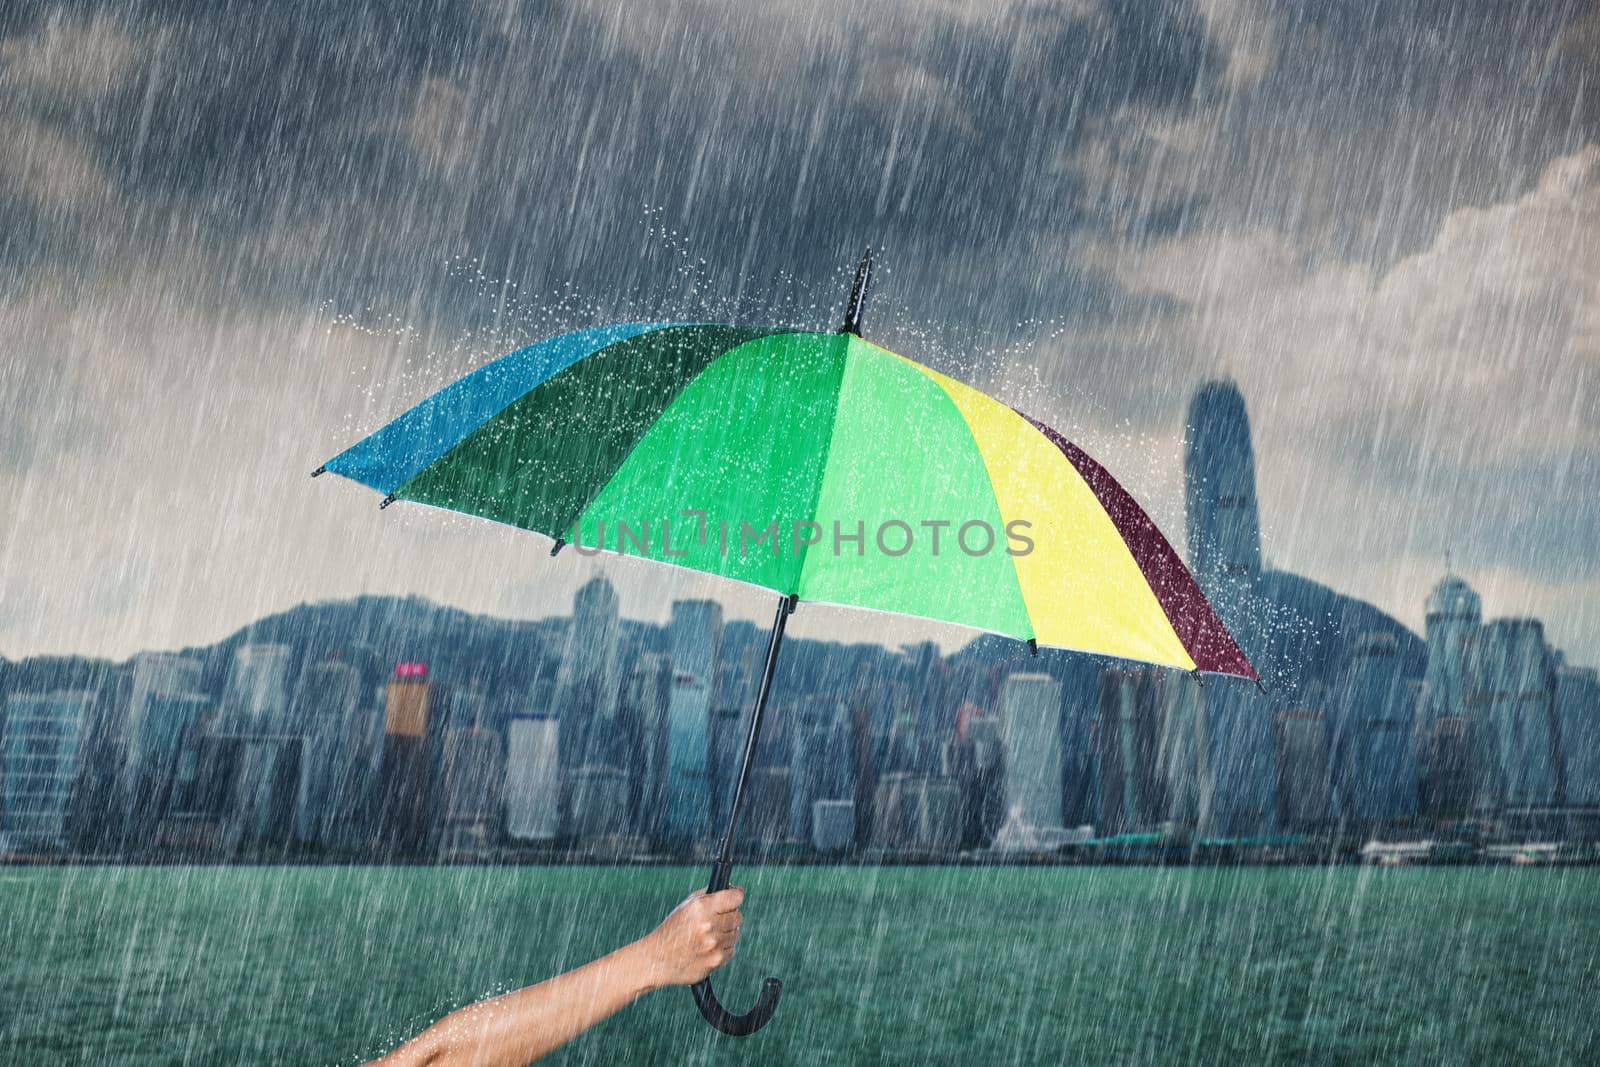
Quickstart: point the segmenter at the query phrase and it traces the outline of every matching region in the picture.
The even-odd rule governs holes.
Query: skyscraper
[[[725,827],[731,806],[732,795],[740,764],[740,758],[747,731],[745,716],[735,707],[715,708],[711,714],[709,733],[708,769],[710,782],[709,799],[709,816],[711,829],[718,834]]]
[[[385,848],[396,856],[413,857],[422,854],[427,843],[432,811],[430,757],[427,746],[432,693],[424,663],[399,663],[388,684],[386,694],[385,733],[382,770],[381,835]]]
[[[1187,545],[1190,569],[1219,614],[1253,661],[1259,664],[1265,644],[1256,588],[1261,569],[1260,525],[1251,434],[1244,398],[1232,379],[1206,381],[1192,397],[1186,422],[1184,460]],[[1193,764],[1198,771],[1197,824],[1202,833],[1230,836],[1259,833],[1274,826],[1276,819],[1273,722],[1271,702],[1252,689],[1225,681],[1196,696],[1195,735],[1198,741]]]
[[[1233,680],[1217,679],[1198,695],[1200,748],[1197,761],[1200,772],[1198,830],[1209,836],[1235,836],[1257,834],[1272,830],[1276,824],[1274,729],[1270,699],[1259,694],[1255,688]]]
[[[1490,621],[1467,639],[1465,653],[1465,704],[1476,748],[1477,807],[1484,808],[1561,803],[1563,771],[1555,706],[1555,671],[1553,655],[1545,642],[1542,624],[1534,618],[1509,618]]]
[[[1167,818],[1166,778],[1161,759],[1164,728],[1163,673],[1149,669],[1104,669],[1099,674],[1100,711],[1095,731],[1097,776],[1100,792],[1096,824],[1104,835],[1153,829]]]
[[[1427,814],[1440,819],[1461,819],[1469,816],[1480,793],[1476,778],[1479,768],[1476,752],[1473,722],[1463,715],[1448,715],[1435,720],[1428,742],[1428,770],[1426,780]]]
[[[67,848],[67,819],[80,768],[81,741],[94,693],[80,691],[61,691],[37,694],[19,693],[8,697],[0,743],[0,851],[57,850]]]
[[[1556,703],[1565,763],[1566,802],[1571,805],[1600,806],[1600,677],[1594,669],[1563,664],[1558,667],[1556,679]]]
[[[791,773],[787,766],[769,765],[753,767],[748,785],[747,808],[741,816],[742,835],[749,843],[759,846],[770,846],[790,839],[790,816],[793,803]]]
[[[1476,633],[1482,622],[1481,600],[1464,580],[1448,574],[1432,591],[1426,601],[1426,638],[1428,658],[1424,682],[1423,704],[1419,731],[1424,736],[1431,735],[1433,722],[1443,716],[1461,715],[1464,704],[1465,657],[1468,640]]]
[[[841,704],[818,699],[805,701],[794,707],[790,770],[791,806],[789,820],[789,835],[797,841],[812,840],[812,822],[815,802],[825,799],[844,799],[843,778],[845,767],[831,764],[831,758],[848,758],[848,741],[841,741],[838,753],[830,752],[830,741],[837,723],[844,714]]]
[[[130,738],[129,752],[138,754],[126,786],[127,816],[126,829],[135,845],[150,841],[160,820],[169,813],[176,772],[185,753],[193,754],[202,721],[212,710],[211,700],[200,693],[146,693],[138,717],[139,731]]]
[[[561,793],[558,734],[560,724],[554,717],[540,714],[513,714],[508,723],[506,771],[504,798],[508,834],[517,841],[546,842],[556,839],[560,831]]]
[[[629,785],[626,773],[615,767],[591,764],[569,772],[567,785],[569,797],[569,826],[572,836],[580,843],[610,845],[618,836],[630,833]]]
[[[361,695],[361,676],[354,666],[335,656],[306,668],[301,675],[294,706],[294,719],[304,734],[295,812],[295,836],[300,841],[328,843],[337,828],[353,816],[355,794],[365,778],[359,763],[362,752],[355,743],[360,728],[355,720]]]
[[[1185,439],[1186,532],[1191,569],[1207,593],[1215,595],[1220,579],[1252,579],[1260,573],[1260,534],[1253,451],[1244,398],[1233,380],[1207,381],[1194,395],[1190,403]]]
[[[1292,831],[1308,831],[1319,827],[1328,819],[1330,789],[1328,736],[1322,712],[1310,709],[1298,708],[1275,714],[1277,791],[1279,822],[1284,829]]]
[[[966,739],[972,744],[973,774],[967,800],[968,824],[964,836],[966,843],[973,845],[986,845],[1004,821],[1007,811],[1005,792],[1005,745],[1003,727],[994,715],[980,715],[969,719],[966,728]]]
[[[1193,679],[1175,672],[1158,672],[1157,690],[1161,713],[1158,771],[1165,785],[1167,821],[1187,830],[1199,828],[1201,815],[1201,797],[1211,774],[1210,760],[1205,748],[1205,726],[1202,708],[1203,690]]]
[[[723,612],[720,604],[712,600],[677,600],[671,606],[671,619],[669,625],[669,640],[672,669],[676,675],[689,677],[705,683],[709,687],[715,682],[719,667],[723,627]]]
[[[175,696],[191,696],[200,693],[203,665],[199,659],[173,654],[144,652],[134,656],[132,666],[132,679],[124,737],[126,744],[124,779],[125,796],[132,806],[141,795],[149,793],[149,780],[142,780],[144,768],[151,754],[144,746],[145,741],[170,733],[165,726],[157,726],[152,734],[145,729],[152,699]]]
[[[708,798],[711,792],[712,698],[719,666],[723,624],[721,605],[712,600],[682,600],[672,603],[669,640],[673,676],[666,723],[665,802],[660,837],[671,848],[684,852],[706,843],[710,830]]]
[[[684,853],[706,842],[709,833],[708,770],[710,723],[710,682],[680,672],[675,675],[667,718],[665,811],[661,827],[661,840],[670,848]]]
[[[1062,687],[1054,678],[1044,674],[1016,673],[1005,681],[1002,704],[1002,725],[1006,755],[1007,807],[1011,812],[1019,812],[1026,825],[1038,829],[1059,829],[1062,824],[1062,772],[1060,726]]]
[[[256,736],[282,736],[287,732],[289,647],[282,644],[243,644],[235,651],[231,671],[223,700],[223,710],[232,733]]]
[[[657,837],[665,799],[667,719],[670,707],[673,677],[670,655],[650,653],[639,657],[629,676],[624,703],[630,741],[626,753],[635,829],[650,841]]]
[[[280,736],[238,737],[239,753],[227,837],[229,851],[274,851],[284,849],[292,836],[299,783],[302,748],[302,739]]]
[[[1397,659],[1397,642],[1392,632],[1359,632],[1346,654],[1330,703],[1333,713],[1329,726],[1333,813],[1336,817],[1363,823],[1382,822],[1409,818],[1417,814],[1419,778],[1413,732],[1414,703]]]
[[[620,638],[621,632],[617,594],[609,581],[599,576],[580,586],[574,597],[573,612],[557,680],[564,768],[573,769],[590,764],[613,765],[612,753],[601,751],[610,735],[621,696]]]
[[[443,792],[441,818],[445,850],[454,855],[481,855],[495,843],[499,829],[505,773],[499,734],[475,726],[451,730],[446,734],[441,765]]]

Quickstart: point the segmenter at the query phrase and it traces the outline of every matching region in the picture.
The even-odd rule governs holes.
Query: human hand
[[[732,887],[713,894],[698,890],[681,902],[654,931],[639,942],[652,973],[653,985],[685,985],[697,983],[734,956],[742,918],[739,909],[745,896],[742,888]]]

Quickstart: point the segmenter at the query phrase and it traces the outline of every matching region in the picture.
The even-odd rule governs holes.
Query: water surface
[[[656,992],[551,1058],[568,1063],[1372,1063],[1594,1063],[1600,1054],[1596,977],[1600,972],[1600,870],[1516,869],[744,868],[735,879],[748,887],[746,939],[715,985],[734,1011],[748,1008],[766,972],[786,980],[780,1013],[765,1031],[743,1042],[711,1034],[684,990]],[[32,870],[0,869],[0,1062],[109,1064],[348,1064],[385,1049],[460,1003],[547,977],[647,931],[704,873],[684,868],[80,868]]]

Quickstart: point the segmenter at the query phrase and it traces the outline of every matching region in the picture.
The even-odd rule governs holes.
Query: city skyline
[[[1048,674],[1005,639],[949,660],[928,640],[870,654],[852,679],[827,663],[839,646],[801,643],[789,679],[812,678],[784,699],[751,778],[751,833],[759,846],[947,855],[976,846],[1011,854],[1079,848],[1143,849],[1147,858],[1182,855],[1186,840],[1294,842],[1297,849],[1333,849],[1347,831],[1460,834],[1464,825],[1586,839],[1600,810],[1592,743],[1600,727],[1600,681],[1548,644],[1541,621],[1524,617],[1483,618],[1482,599],[1460,576],[1445,574],[1427,597],[1424,641],[1366,605],[1295,578],[1261,571],[1251,420],[1233,382],[1210,382],[1195,392],[1186,436],[1185,511],[1198,579],[1261,670],[1280,690],[1204,685],[1180,672],[1051,655]],[[563,626],[517,644],[525,678],[513,689],[478,663],[440,685],[414,646],[390,670],[370,648],[294,638],[301,651],[254,633],[233,644],[224,664],[168,653],[142,653],[86,690],[37,691],[10,678],[0,726],[0,847],[153,855],[306,855],[305,848],[391,860],[500,857],[503,844],[697,856],[722,822],[753,675],[753,642],[734,652],[717,600],[674,600],[666,627],[625,626],[615,588],[601,576],[578,588]],[[1313,631],[1271,620],[1307,610],[1342,616],[1326,655],[1295,654]]]
[[[1426,672],[1403,674],[1391,633],[1359,632],[1346,643],[1334,687],[1271,703],[1252,690],[1212,691],[1171,670],[1100,666],[1097,691],[1078,692],[1016,658],[970,702],[947,678],[952,665],[923,645],[903,648],[887,675],[791,696],[753,779],[752,838],[762,848],[837,840],[836,814],[856,822],[852,849],[951,853],[991,840],[999,851],[1043,851],[1073,845],[1183,827],[1224,839],[1350,826],[1417,834],[1452,819],[1590,818],[1600,811],[1600,768],[1586,748],[1600,727],[1596,671],[1561,663],[1534,620],[1484,619],[1469,586],[1448,575],[1431,596]],[[610,707],[551,682],[544,697],[438,683],[424,662],[396,662],[381,684],[334,648],[293,666],[287,644],[239,644],[219,689],[203,688],[201,659],[157,654],[136,658],[110,690],[10,691],[0,718],[0,826],[5,846],[72,851],[121,819],[115,838],[136,855],[247,856],[290,844],[390,860],[495,856],[504,841],[535,847],[659,850],[685,857],[705,849],[728,783],[727,731],[743,725],[736,663],[720,658],[714,605],[678,602],[679,625],[659,635],[671,653],[638,655]],[[581,591],[570,633],[588,630],[593,642],[564,641],[556,678],[639,647],[621,636],[609,588]],[[620,743],[563,752],[555,738],[568,727],[583,736],[601,721]],[[1260,763],[1252,731],[1239,731],[1240,714],[1273,726],[1269,755]],[[97,815],[82,806],[94,797],[126,805]],[[684,765],[685,746],[698,749],[698,767]],[[652,673],[671,687],[640,683]]]

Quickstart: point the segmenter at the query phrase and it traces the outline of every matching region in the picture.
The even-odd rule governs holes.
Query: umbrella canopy
[[[1044,645],[1254,679],[1255,672],[1173,549],[1134,500],[1099,464],[1053,429],[947,376],[850,334],[722,325],[651,323],[608,326],[569,333],[513,352],[446,387],[327,463],[324,468],[400,499],[472,514],[550,536],[585,551],[601,547],[760,586],[790,597],[947,621]]]
[[[946,376],[862,339],[859,326],[871,268],[870,249],[858,268],[843,327],[838,334],[705,324],[627,324],[571,333],[519,350],[455,382],[321,467],[383,491],[385,505],[402,499],[485,517],[590,549],[632,554],[760,586],[781,593],[738,773],[707,889],[728,886],[739,816],[787,619],[800,599],[944,620],[1047,645],[1255,679],[1254,671],[1177,556],[1142,510],[1105,470],[1054,430]],[[740,1016],[723,1009],[707,977],[692,987],[699,1010],[717,1030],[740,1037],[759,1031],[774,1014],[783,984],[768,977],[752,1010]]]

